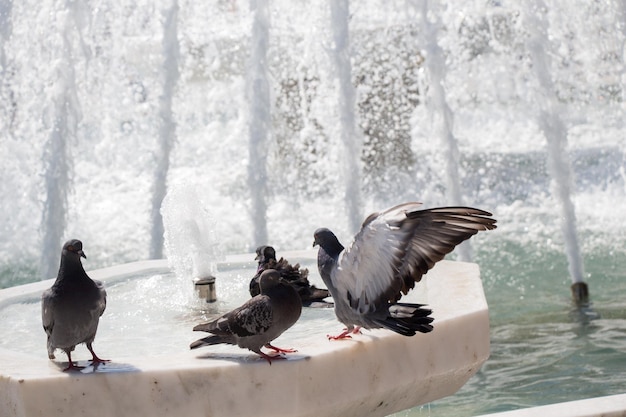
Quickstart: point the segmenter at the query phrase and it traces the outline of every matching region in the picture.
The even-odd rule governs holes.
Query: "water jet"
[[[572,174],[567,151],[567,128],[561,117],[565,111],[559,107],[565,106],[559,102],[552,77],[551,61],[545,47],[548,42],[548,24],[545,17],[546,4],[541,0],[535,0],[526,12],[526,18],[531,34],[527,42],[532,59],[533,68],[539,85],[537,94],[538,108],[538,124],[545,137],[547,143],[548,167],[553,182],[552,191],[560,206],[561,215],[560,221],[568,263],[568,268],[572,282],[571,290],[575,302],[580,304],[588,301],[588,286],[583,281],[583,262],[578,240],[576,225],[575,207],[572,198]]]

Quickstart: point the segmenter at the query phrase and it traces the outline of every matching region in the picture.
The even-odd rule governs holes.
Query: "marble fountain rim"
[[[428,334],[418,334],[410,339],[385,330],[369,331],[351,341],[330,342],[323,338],[315,345],[295,346],[300,352],[289,354],[287,360],[273,362],[271,366],[252,353],[241,349],[241,354],[212,356],[209,348],[204,351],[190,351],[153,357],[122,357],[110,367],[93,373],[61,373],[58,366],[66,359],[61,355],[55,362],[7,349],[0,349],[0,386],[5,384],[6,392],[20,392],[10,397],[0,398],[0,403],[5,409],[12,404],[25,412],[19,415],[30,416],[42,411],[29,412],[28,397],[36,398],[36,389],[20,391],[20,385],[45,384],[45,379],[55,384],[65,384],[68,380],[93,381],[99,376],[120,381],[137,380],[136,385],[147,379],[160,380],[165,387],[169,380],[165,375],[176,374],[181,379],[169,389],[176,391],[182,380],[187,387],[190,383],[201,385],[233,373],[243,372],[246,381],[282,376],[299,379],[299,383],[322,392],[326,389],[332,390],[333,381],[319,385],[301,379],[322,369],[329,373],[334,371],[332,364],[341,358],[342,363],[359,360],[373,362],[379,349],[404,352],[408,349],[424,349],[435,360],[410,359],[411,364],[422,378],[432,382],[434,388],[414,393],[412,382],[395,391],[381,382],[377,387],[382,392],[370,393],[349,407],[330,401],[316,405],[316,412],[323,410],[325,414],[354,415],[365,412],[372,415],[385,415],[454,393],[476,372],[489,356],[489,335],[488,312],[477,265],[463,262],[441,261],[429,274],[440,275],[429,284],[428,278],[424,279],[428,294],[435,293],[428,301],[434,310],[435,330]],[[167,260],[148,260],[88,271],[90,277],[110,282],[140,273],[157,273],[169,270]],[[53,280],[48,280],[0,290],[0,308],[23,299],[32,299],[33,295],[49,287]],[[464,332],[481,334],[466,350],[472,350],[471,354],[458,347],[454,359],[442,358],[437,346],[450,344],[455,336]],[[441,281],[469,287],[471,294],[463,289],[455,290],[465,298],[460,303],[445,303],[446,291]],[[200,412],[205,412],[211,401],[190,396],[183,415],[200,408]],[[267,415],[310,415],[295,411],[289,403],[284,407],[270,403]],[[220,264],[235,266],[240,263],[250,265],[253,254],[228,255]],[[286,252],[282,255],[289,259],[315,259],[316,250]],[[385,369],[377,369],[382,382],[384,377],[393,378]],[[239,404],[236,413],[246,413],[248,405]],[[163,406],[151,409],[152,415],[172,415],[159,413]],[[429,362],[439,361],[441,369],[429,368]],[[315,399],[304,398],[298,400],[302,405]],[[468,323],[473,323],[477,329],[465,330]],[[118,410],[111,414],[100,412],[98,416],[120,414]],[[363,376],[354,381],[355,385],[363,383]],[[457,363],[457,369],[445,368],[452,366],[448,362]],[[455,280],[447,275],[455,275],[465,279]],[[336,331],[342,326],[337,321],[337,327],[328,331]],[[459,318],[468,321],[462,327]],[[401,395],[407,389],[409,399]],[[65,405],[68,393],[60,403]],[[390,397],[394,399],[388,403],[384,401]],[[83,409],[82,414],[90,415]],[[350,385],[352,380],[343,383]]]

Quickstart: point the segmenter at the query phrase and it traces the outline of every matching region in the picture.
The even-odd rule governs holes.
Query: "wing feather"
[[[99,313],[97,314],[101,317],[106,309],[106,298],[107,294],[104,285],[101,281],[95,280],[93,280],[100,293],[100,297],[99,299],[97,308]]]
[[[257,295],[239,307],[211,322],[198,325],[194,327],[193,331],[204,331],[218,335],[234,335],[238,337],[246,337],[261,334],[268,330],[272,324],[273,315],[273,311],[269,297],[266,295]]]
[[[380,306],[399,300],[402,294],[406,294],[424,274],[462,242],[482,230],[496,229],[495,221],[487,211],[466,207],[447,207],[424,210],[418,210],[420,203],[405,203],[371,215],[367,218],[353,242],[343,253],[331,278],[338,291],[356,312],[363,314],[374,311]]]
[[[52,297],[49,290],[45,290],[42,296],[42,321],[43,327],[47,334],[50,335],[54,326],[53,303]]]

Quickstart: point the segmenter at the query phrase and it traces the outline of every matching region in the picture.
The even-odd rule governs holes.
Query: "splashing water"
[[[569,46],[553,50],[567,65],[553,64],[538,74],[532,64],[530,35],[515,5],[464,6],[461,20],[444,4],[386,7],[382,16],[365,6],[351,10],[348,32],[338,10],[334,19],[329,2],[310,3],[309,23],[287,2],[272,2],[267,13],[285,16],[255,31],[250,9],[214,4],[205,11],[180,1],[177,15],[170,14],[170,32],[142,6],[127,10],[105,2],[96,10],[71,9],[56,25],[42,25],[82,36],[65,36],[67,48],[53,66],[42,63],[40,50],[50,55],[66,49],[54,47],[43,37],[28,41],[23,35],[29,22],[55,15],[12,4],[3,37],[2,108],[9,116],[0,127],[5,160],[2,166],[0,255],[4,283],[37,279],[31,268],[45,253],[53,275],[62,240],[77,236],[85,242],[93,267],[146,258],[159,247],[154,210],[167,183],[194,183],[219,222],[216,226],[224,252],[250,251],[261,238],[281,249],[309,248],[311,231],[321,226],[333,227],[343,241],[349,240],[359,219],[346,217],[346,211],[365,213],[407,200],[419,200],[430,206],[449,204],[454,175],[442,167],[456,167],[463,204],[487,208],[506,220],[496,233],[537,244],[574,245],[573,234],[558,235],[559,199],[550,198],[549,172],[561,183],[573,182],[577,194],[568,193],[579,224],[579,256],[567,248],[570,258],[582,258],[587,250],[608,245],[604,230],[624,235],[624,227],[615,227],[609,207],[624,191],[624,157],[620,78],[623,71],[622,51],[616,49],[623,31],[572,31],[568,25],[583,18],[577,9],[562,6],[548,17],[551,43]],[[572,176],[563,180],[546,156],[545,135],[534,105],[541,73],[550,77],[557,103],[568,102],[567,114],[559,114],[569,146],[559,155],[571,158]],[[345,158],[340,130],[348,130],[335,85],[350,78],[354,87],[354,129],[363,139],[358,152],[350,152],[363,169],[357,186],[342,172],[355,161]],[[66,200],[65,214],[46,215],[41,223],[32,220],[44,217],[41,202],[46,200],[46,178],[53,179],[53,163],[71,167],[72,176],[60,177],[49,196]],[[427,47],[419,20],[429,12],[438,18],[436,38],[445,71],[428,70],[435,62],[421,51]],[[265,64],[269,94],[254,111],[245,88],[254,62]],[[40,155],[56,131],[39,116],[67,110],[67,134],[56,137],[65,142],[67,151]],[[434,110],[455,118],[444,126],[456,141],[458,152],[444,153],[439,127],[431,123]],[[259,152],[252,151],[249,119],[261,115],[271,132]],[[589,24],[595,28],[619,26],[613,13],[589,8]],[[267,42],[265,59],[250,59],[250,37]],[[338,45],[353,57],[350,72],[338,74]],[[445,87],[445,102],[436,107],[423,105],[439,84]],[[345,204],[346,190],[359,196],[360,204]],[[176,124],[176,142],[162,126]],[[264,178],[264,186],[250,187],[250,178]],[[173,2],[164,2],[158,9],[172,13]],[[572,230],[573,214],[563,224],[566,231]],[[43,243],[46,233],[61,242]],[[179,60],[174,52],[175,39],[179,42]],[[10,239],[19,235],[19,251]],[[595,41],[597,54],[585,46]],[[51,105],[66,97],[66,106]],[[605,75],[594,78],[588,68]],[[254,164],[250,155],[263,156]],[[44,88],[56,79],[55,89]],[[267,171],[250,174],[249,168]],[[437,84],[430,73],[442,77]],[[209,15],[214,24],[205,28]],[[547,2],[548,11],[558,8]]]
[[[215,230],[216,220],[207,207],[207,203],[198,197],[197,189],[194,185],[177,184],[172,186],[165,198],[161,212],[164,220],[165,236],[165,248],[168,261],[178,278],[186,278],[189,284],[192,278],[202,278],[216,273],[216,263],[222,260],[223,256]]]

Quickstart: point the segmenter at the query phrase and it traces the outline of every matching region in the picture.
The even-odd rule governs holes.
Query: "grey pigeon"
[[[222,344],[233,344],[256,353],[271,363],[272,359],[282,359],[282,356],[269,356],[260,350],[264,346],[279,353],[283,352],[288,353],[296,351],[292,349],[283,349],[274,346],[270,343],[297,322],[300,316],[302,308],[300,298],[294,288],[282,280],[278,271],[269,269],[263,272],[259,278],[260,294],[250,299],[239,307],[210,322],[198,325],[193,328],[194,331],[204,331],[213,334],[190,344],[191,349],[209,345]]]
[[[282,257],[277,261],[275,249],[271,246],[259,246],[256,250],[258,265],[256,274],[251,280],[249,286],[250,295],[253,297],[260,293],[259,286],[259,277],[264,270],[271,269],[277,270],[282,278],[297,291],[302,301],[302,305],[308,307],[332,307],[332,304],[323,300],[331,295],[327,289],[322,289],[310,284],[308,277],[309,271],[305,268],[301,268],[298,263],[292,265],[287,260]]]
[[[368,216],[350,247],[346,249],[332,232],[325,228],[317,229],[314,234],[314,246],[319,245],[318,266],[321,277],[331,292],[335,305],[335,313],[339,321],[347,326],[343,333],[328,338],[337,339],[348,338],[350,333],[358,333],[360,329],[386,328],[405,336],[412,336],[419,332],[426,333],[432,330],[430,310],[419,304],[397,303],[402,294],[407,294],[424,274],[462,242],[480,231],[496,229],[495,221],[487,211],[466,207],[448,207],[418,210],[420,203],[409,202]]]
[[[47,346],[49,359],[55,359],[54,350],[58,348],[64,351],[67,355],[69,363],[65,371],[83,368],[74,364],[71,358],[71,353],[78,344],[85,343],[92,356],[92,363],[98,363],[107,361],[98,357],[93,349],[92,344],[96,335],[100,317],[106,309],[106,292],[101,281],[92,280],[83,269],[80,257],[87,258],[82,249],[82,244],[80,240],[73,239],[66,242],[62,250],[60,266],[56,280],[51,288],[42,293],[42,317],[43,327],[47,335]]]

